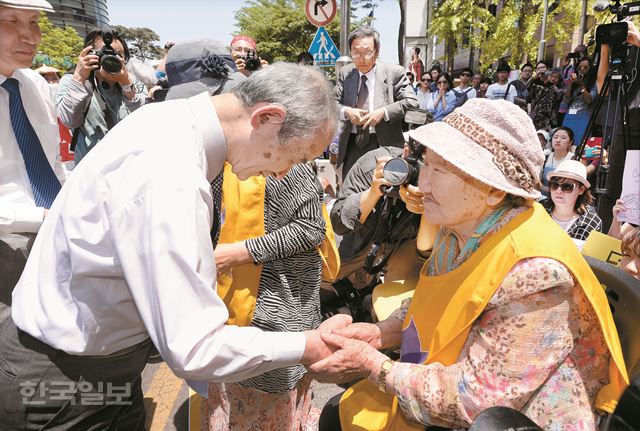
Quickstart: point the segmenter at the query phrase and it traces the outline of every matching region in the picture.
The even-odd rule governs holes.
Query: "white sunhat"
[[[48,12],[54,12],[52,5],[48,2],[44,0],[0,0],[0,6],[12,8],[32,10],[42,10]]]
[[[469,100],[463,105],[444,118],[443,122],[434,122],[409,132],[410,136],[468,175],[488,185],[513,195],[536,200],[541,196],[540,189],[540,174],[544,160],[544,156],[533,123],[527,114],[519,106],[504,100],[492,100],[481,98],[475,98]]]
[[[575,180],[580,182],[588,189],[590,188],[590,184],[587,178],[587,171],[586,167],[580,162],[576,160],[566,160],[561,162],[555,170],[547,174],[547,179],[549,180],[554,177],[567,178]]]
[[[546,130],[542,129],[540,129],[535,132],[539,135],[542,135],[545,139],[546,142],[549,143],[551,138],[550,139],[550,135]]]

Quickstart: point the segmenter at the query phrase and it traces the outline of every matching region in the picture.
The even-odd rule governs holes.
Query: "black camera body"
[[[390,160],[386,163],[383,169],[383,174],[384,178],[391,186],[410,185],[417,185],[418,176],[422,165],[422,156],[424,152],[424,147],[412,138],[409,138],[408,144],[410,148],[410,154],[405,158],[398,157]]]
[[[597,27],[596,32],[596,44],[604,44],[612,46],[621,45],[625,42],[628,37],[628,22],[613,22],[615,23],[603,24]]]
[[[254,71],[261,69],[262,66],[260,57],[258,56],[256,51],[254,50],[249,50],[245,58],[245,69],[246,69],[253,72]]]
[[[111,32],[104,31],[102,38],[104,45],[99,51],[93,50],[89,53],[98,57],[98,64],[105,72],[114,75],[120,72],[122,68],[122,61],[111,45],[113,41],[113,36]]]

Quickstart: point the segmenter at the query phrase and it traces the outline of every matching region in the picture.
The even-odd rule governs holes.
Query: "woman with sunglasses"
[[[422,76],[416,91],[416,95],[420,109],[427,110],[427,106],[428,100],[431,95],[431,85],[432,81],[430,73],[425,72]]]
[[[542,179],[542,185],[541,192],[547,197],[549,197],[549,190],[548,177],[549,173],[556,170],[563,161],[571,159],[574,155],[571,149],[574,145],[573,132],[570,128],[562,126],[558,128],[553,134],[551,140],[552,152],[545,157],[545,161],[543,166]]]
[[[586,166],[575,160],[566,160],[561,163],[556,170],[547,174],[548,183],[552,199],[547,199],[544,203],[545,208],[554,220],[580,245],[586,240],[592,230],[602,231],[602,222],[595,210],[591,205],[593,198],[589,190],[590,184],[587,180]]]
[[[444,117],[453,111],[456,106],[456,94],[451,90],[452,84],[450,76],[448,73],[444,73],[439,76],[436,82],[437,86],[437,91],[431,93],[431,96],[427,100],[426,110],[432,113],[434,117],[434,121],[442,121]]]

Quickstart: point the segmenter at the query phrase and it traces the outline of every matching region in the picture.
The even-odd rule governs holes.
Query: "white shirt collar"
[[[196,128],[201,136],[203,148],[207,159],[207,179],[210,183],[215,178],[222,169],[227,155],[227,146],[222,127],[208,92],[205,92],[188,99],[191,106],[194,117]]]
[[[367,76],[367,80],[370,81],[374,79],[375,78],[375,74],[376,64],[374,64],[374,66],[365,74],[359,71],[359,77],[361,81],[363,75]]]

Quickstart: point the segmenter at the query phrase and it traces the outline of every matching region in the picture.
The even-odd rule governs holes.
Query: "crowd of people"
[[[46,0],[0,0],[0,429],[145,429],[141,374],[150,356],[158,353],[178,377],[207,387],[201,423],[209,430],[394,430],[469,427],[480,414],[497,405],[517,410],[544,429],[596,430],[604,414],[611,414],[631,379],[604,291],[579,250],[591,232],[609,227],[609,234],[622,240],[622,269],[640,281],[640,228],[617,220],[626,210],[624,201],[613,201],[610,227],[594,212],[593,176],[606,153],[598,149],[574,161],[601,84],[582,47],[563,70],[553,71],[544,63],[522,65],[518,79],[509,81],[510,66],[503,62],[496,69],[495,82],[465,67],[456,79],[435,65],[427,72],[416,48],[409,69],[379,60],[379,32],[366,26],[353,30],[347,39],[353,63],[341,68],[333,84],[315,69],[308,53],[299,54],[295,64],[261,59],[255,39],[238,34],[228,44],[204,39],[166,45],[166,54],[146,82],[131,69],[127,40],[108,28],[89,32],[74,69],[63,75],[49,68],[30,70],[40,39],[38,13],[54,11]],[[380,283],[413,292],[379,317],[363,292]],[[339,181],[335,199],[327,200],[313,161],[333,145]],[[348,385],[320,411],[312,405],[312,379]],[[323,302],[338,300],[366,310],[369,317],[355,323],[352,311],[323,314]],[[404,163],[407,179],[393,189],[385,170],[392,160]],[[405,115],[419,109],[431,114],[429,123],[406,132]],[[75,156],[73,165],[63,166],[60,156],[63,131]],[[640,33],[630,24],[629,43],[640,47]]]

